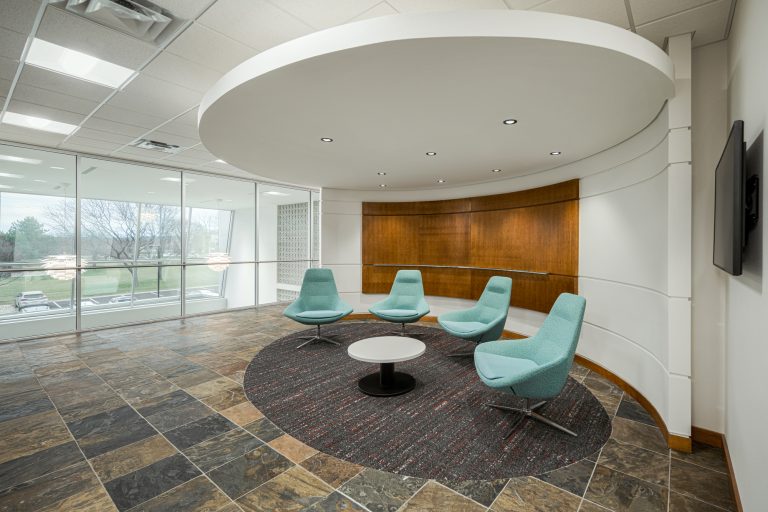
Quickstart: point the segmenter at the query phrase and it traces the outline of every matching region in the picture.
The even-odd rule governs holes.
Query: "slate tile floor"
[[[557,511],[718,512],[735,510],[722,451],[697,444],[693,454],[671,453],[646,410],[606,379],[576,365],[571,374],[593,391],[613,419],[613,436],[601,451],[567,467],[538,476],[506,480],[441,483],[387,473],[345,462],[307,446],[282,431],[248,402],[242,390],[242,377],[247,364],[264,345],[301,327],[281,316],[282,307],[272,307],[0,345],[0,511],[224,511],[468,511]]]

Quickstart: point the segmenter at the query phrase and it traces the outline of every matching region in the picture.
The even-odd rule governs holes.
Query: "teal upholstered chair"
[[[320,326],[336,322],[353,311],[352,307],[340,298],[336,287],[332,271],[326,268],[309,268],[305,272],[299,296],[296,300],[285,309],[283,315],[305,325],[317,325],[317,331],[315,335],[301,337],[305,342],[299,345],[297,349],[313,342],[321,341],[337,345],[340,343],[320,335]]]
[[[457,337],[478,343],[499,339],[503,332],[508,313],[512,286],[512,281],[509,277],[493,276],[488,282],[480,298],[475,306],[469,309],[444,313],[438,316],[438,322],[445,331]],[[471,356],[473,351],[450,354],[452,356]]]
[[[520,417],[511,430],[507,438],[527,416],[574,436],[578,435],[570,430],[539,414],[535,411],[561,392],[567,380],[579,339],[586,303],[582,296],[564,293],[559,296],[539,331],[532,337],[522,340],[507,340],[485,343],[476,348],[474,362],[478,375],[485,384],[493,388],[503,390],[517,396],[526,398],[526,405],[523,409],[494,404],[486,405],[499,409],[521,413]]]
[[[372,305],[368,311],[383,320],[402,324],[399,334],[405,336],[405,324],[415,322],[430,312],[425,298],[420,270],[398,270],[389,295],[386,299]],[[409,332],[413,335],[422,333],[414,332]]]

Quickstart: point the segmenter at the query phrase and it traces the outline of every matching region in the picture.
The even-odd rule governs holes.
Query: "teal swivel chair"
[[[296,347],[298,349],[310,343],[320,341],[337,345],[341,343],[320,335],[320,326],[333,323],[350,314],[354,309],[339,297],[335,283],[332,271],[326,268],[310,268],[305,271],[299,297],[283,311],[283,315],[305,325],[317,325],[317,331],[315,335],[299,337],[305,342]]]
[[[474,361],[479,378],[487,385],[527,399],[524,409],[495,404],[486,404],[490,407],[522,414],[506,437],[511,435],[525,418],[529,417],[542,422],[572,436],[578,436],[574,432],[535,412],[561,392],[566,383],[573,360],[580,334],[586,303],[583,297],[563,292],[558,298],[537,334],[524,340],[509,340],[489,342],[476,347]]]
[[[386,299],[372,305],[369,309],[370,313],[383,320],[401,324],[400,336],[406,336],[405,324],[415,322],[430,312],[425,298],[420,270],[398,270],[389,295]],[[410,332],[411,335],[423,334],[416,332]]]
[[[453,335],[479,344],[491,340],[498,340],[502,335],[507,317],[511,294],[512,281],[509,277],[493,276],[489,280],[480,298],[475,306],[469,309],[444,313],[438,316],[438,322],[444,330]],[[448,354],[453,357],[472,356],[474,351]]]

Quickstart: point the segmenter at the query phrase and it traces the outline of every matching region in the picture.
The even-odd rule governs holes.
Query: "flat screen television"
[[[756,215],[752,211],[752,194],[756,188],[754,182],[757,178],[748,179],[746,169],[746,145],[744,141],[744,122],[739,120],[733,123],[727,142],[716,168],[715,177],[714,245],[713,256],[713,264],[728,273],[737,276],[742,274],[742,255],[748,239],[748,233],[756,219]]]

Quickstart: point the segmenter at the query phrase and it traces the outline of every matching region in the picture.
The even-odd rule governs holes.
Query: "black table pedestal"
[[[366,376],[360,379],[358,383],[359,389],[364,393],[373,396],[394,396],[406,393],[415,388],[415,379],[409,374],[394,371],[394,363],[380,363],[380,371]]]

